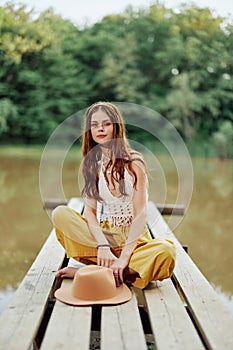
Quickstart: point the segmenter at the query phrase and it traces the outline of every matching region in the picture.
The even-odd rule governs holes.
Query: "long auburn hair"
[[[112,167],[111,174],[111,181],[114,185],[114,180],[119,182],[119,190],[122,195],[126,195],[124,177],[125,166],[133,178],[133,185],[136,189],[137,181],[137,176],[132,166],[132,162],[136,160],[140,161],[146,170],[146,167],[141,154],[131,149],[126,138],[125,127],[122,116],[118,108],[114,104],[107,102],[96,102],[87,109],[84,122],[84,130],[82,140],[82,152],[83,158],[82,171],[84,178],[84,186],[82,194],[88,197],[94,198],[99,201],[103,201],[99,194],[98,184],[99,180],[100,160],[101,162],[102,153],[101,146],[93,140],[91,132],[91,125],[92,115],[96,112],[101,110],[108,115],[113,125],[113,139],[109,143],[110,160],[109,161],[105,168],[105,177],[107,182],[109,182],[106,176],[106,170]]]

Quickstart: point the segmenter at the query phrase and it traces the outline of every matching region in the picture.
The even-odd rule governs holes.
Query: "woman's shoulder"
[[[144,161],[143,156],[140,152],[136,151],[137,150],[130,149],[129,154],[132,161],[138,160],[140,161]]]
[[[139,152],[134,150],[130,150],[130,152],[131,162],[133,167],[138,166],[139,166],[145,170],[146,170],[146,164],[142,154]]]
[[[138,171],[142,170],[145,175],[147,172],[146,168],[146,164],[142,154],[141,153],[134,150],[130,150],[129,155],[130,153],[130,159],[129,164],[130,162],[129,168],[133,169],[137,174],[138,172]]]

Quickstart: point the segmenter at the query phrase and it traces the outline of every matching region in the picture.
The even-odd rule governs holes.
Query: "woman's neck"
[[[111,153],[110,149],[105,147],[101,147],[102,155],[102,157],[106,160],[110,160],[111,158]]]

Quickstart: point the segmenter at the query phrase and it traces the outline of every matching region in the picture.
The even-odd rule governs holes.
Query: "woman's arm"
[[[97,264],[101,266],[110,267],[111,264],[117,259],[113,253],[111,252],[109,243],[104,234],[98,222],[96,214],[97,202],[95,199],[89,198],[85,198],[85,201],[84,216],[87,221],[88,228],[95,239],[97,243],[97,246],[101,245],[105,245],[107,246],[99,247],[98,249],[97,260]]]
[[[104,235],[97,219],[97,202],[95,199],[91,198],[85,198],[84,216],[87,221],[88,226],[91,233],[95,239],[97,243],[97,245],[104,244],[109,244],[105,236]]]
[[[143,230],[146,224],[146,213],[147,191],[147,177],[145,173],[143,166],[140,161],[133,161],[133,168],[136,173],[137,177],[137,182],[136,189],[134,189],[133,202],[134,214],[134,218],[130,228],[129,234],[124,247],[118,260],[113,263],[111,267],[114,271],[118,271],[121,281],[123,281],[123,272],[124,268],[128,265],[130,258],[135,247],[136,247],[137,241]]]

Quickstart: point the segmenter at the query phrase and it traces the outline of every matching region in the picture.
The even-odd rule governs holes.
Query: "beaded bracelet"
[[[96,248],[99,249],[97,248],[104,247],[110,247],[110,245],[108,244],[98,244]]]

